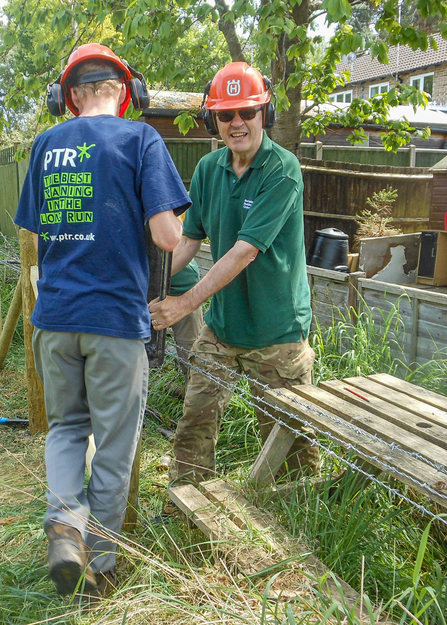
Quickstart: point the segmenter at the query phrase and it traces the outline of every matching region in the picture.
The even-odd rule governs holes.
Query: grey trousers
[[[49,332],[34,328],[33,344],[36,368],[44,385],[46,410],[49,424],[45,453],[48,488],[47,492],[48,506],[44,525],[54,521],[68,524],[80,530],[86,543],[92,550],[92,568],[95,572],[111,570],[116,559],[116,543],[114,539],[120,533],[126,510],[132,466],[141,429],[147,395],[148,363],[143,341],[92,334],[64,332]],[[85,489],[85,456],[88,445],[88,436],[94,434],[96,452],[93,459],[91,476]]]

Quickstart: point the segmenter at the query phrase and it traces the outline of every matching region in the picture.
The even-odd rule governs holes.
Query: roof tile
[[[421,50],[413,51],[408,45],[402,46],[390,46],[389,51],[389,64],[387,65],[380,63],[377,58],[372,59],[369,53],[364,53],[358,56],[352,64],[346,61],[341,62],[337,67],[338,72],[349,70],[351,74],[350,84],[367,80],[377,79],[395,75],[399,73],[422,69],[445,62],[447,61],[447,40],[443,39],[441,33],[433,34],[439,48],[436,51],[429,47],[426,52]]]

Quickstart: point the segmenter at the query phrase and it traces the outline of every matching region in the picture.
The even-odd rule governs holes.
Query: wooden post
[[[133,464],[131,478],[126,514],[123,525],[123,530],[129,532],[134,531],[137,523],[138,515],[137,511],[138,509],[139,475],[140,471],[140,457],[142,436],[140,436]]]
[[[0,369],[3,368],[17,324],[19,318],[22,311],[22,277],[20,274],[14,293],[0,337]]]
[[[35,366],[32,344],[33,326],[30,320],[35,304],[35,296],[31,282],[30,267],[37,264],[37,253],[34,246],[33,237],[32,233],[24,229],[20,229],[20,248],[22,271],[23,320],[27,385],[28,403],[28,413],[30,432],[32,434],[48,430],[48,424],[45,410],[43,386],[38,376]]]
[[[315,159],[318,160],[323,160],[323,143],[320,141],[316,141],[315,144],[316,148],[315,153]]]
[[[409,147],[409,166],[413,168],[416,167],[416,146],[412,144],[410,144]]]

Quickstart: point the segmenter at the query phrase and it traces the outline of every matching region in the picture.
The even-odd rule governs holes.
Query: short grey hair
[[[120,92],[123,81],[119,79],[108,79],[99,81],[79,84],[72,87],[77,96],[81,99],[83,99],[89,95],[97,96],[102,95],[117,96]],[[112,63],[108,63],[104,61],[99,61],[94,60],[84,62],[81,64],[74,78],[74,82],[80,77],[88,73],[98,72],[117,68]]]

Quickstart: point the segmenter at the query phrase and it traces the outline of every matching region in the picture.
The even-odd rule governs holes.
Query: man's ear
[[[81,114],[81,107],[82,109],[81,100],[79,97],[76,93],[73,87],[70,87],[70,93],[71,99],[74,105],[78,110]]]
[[[121,105],[124,101],[126,97],[127,93],[127,88],[125,84],[123,83],[121,87],[121,89],[119,97],[119,104]]]

